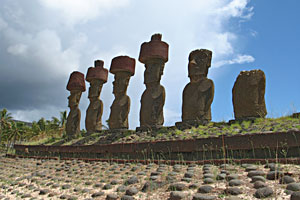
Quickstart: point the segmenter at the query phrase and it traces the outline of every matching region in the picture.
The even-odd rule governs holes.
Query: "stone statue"
[[[177,128],[181,129],[190,128],[194,126],[204,125],[211,121],[211,106],[214,96],[214,85],[213,81],[207,78],[208,70],[211,66],[212,52],[205,49],[201,49],[192,51],[189,56],[188,71],[188,75],[190,79],[190,83],[188,83],[184,89],[183,93],[182,116],[182,122],[177,122],[176,124]]]
[[[81,73],[77,71],[74,71],[70,76],[67,86],[67,90],[71,91],[70,92],[70,96],[68,98],[68,107],[70,107],[70,111],[67,118],[66,126],[66,130],[67,138],[70,139],[78,137],[80,133],[80,125],[81,113],[79,108],[78,107],[80,100],[82,92],[86,90],[84,78],[84,74]]]
[[[264,96],[265,96],[265,92],[266,80],[264,72],[261,70],[253,70],[249,71],[242,71],[238,76],[235,82],[234,86],[232,90],[232,98],[234,110],[235,120],[244,120],[256,118],[264,118],[267,113]]]
[[[134,75],[135,69],[135,59],[131,58],[127,56],[118,56],[113,59],[110,68],[110,72],[114,74],[113,91],[115,98],[111,107],[111,112],[109,118],[109,129],[128,129],[129,125],[128,124],[128,116],[130,108],[130,98],[126,95],[128,85],[129,83],[130,77]]]
[[[90,103],[86,111],[86,115],[85,124],[87,132],[87,133],[91,133],[95,132],[103,130],[102,129],[102,124],[101,120],[103,111],[103,104],[101,100],[99,99],[103,84],[107,82],[108,74],[108,70],[104,68],[103,69],[104,62],[101,60],[96,60],[94,65],[96,66],[94,67],[90,67],[87,72],[86,79],[90,84],[90,86],[88,96]]]
[[[149,129],[158,128],[163,125],[164,121],[163,111],[163,107],[165,102],[165,91],[164,87],[160,83],[161,77],[163,74],[164,66],[168,59],[168,49],[169,47],[167,43],[161,41],[161,34],[154,34],[151,38],[151,42],[146,42],[142,44],[139,57],[139,61],[145,64],[146,69],[144,73],[144,84],[146,85],[146,89],[142,95],[141,99],[140,122],[140,129]]]

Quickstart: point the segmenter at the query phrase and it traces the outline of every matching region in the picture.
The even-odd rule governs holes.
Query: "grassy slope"
[[[258,119],[256,119],[255,122],[247,121],[240,123],[229,124],[224,122],[212,122],[205,126],[201,126],[183,131],[173,128],[163,128],[158,131],[154,132],[148,132],[138,133],[129,130],[121,133],[112,133],[106,130],[100,133],[94,133],[88,136],[81,136],[80,138],[74,139],[70,141],[66,141],[60,138],[54,137],[44,137],[39,140],[35,141],[29,141],[22,144],[33,145],[43,144],[46,145],[69,145],[100,144],[107,143],[134,142],[155,141],[187,139],[203,138],[211,136],[218,136],[223,134],[227,135],[244,134],[259,133],[266,132],[285,132],[291,130],[296,131],[300,130],[300,118],[294,118],[287,116],[289,117]]]

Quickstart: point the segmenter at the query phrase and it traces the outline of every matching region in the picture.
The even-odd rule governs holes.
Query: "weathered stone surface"
[[[232,98],[234,110],[235,119],[239,120],[255,118],[262,118],[266,116],[267,112],[265,102],[265,90],[266,80],[264,72],[261,70],[253,70],[249,71],[241,71],[235,82],[234,86],[232,90]]]
[[[95,67],[90,67],[88,70],[87,74],[86,79],[90,84],[89,92],[88,97],[90,101],[90,103],[86,111],[86,115],[85,124],[87,132],[90,133],[94,132],[99,131],[102,129],[102,124],[101,120],[103,111],[103,102],[99,99],[103,84],[107,82],[108,73],[107,69],[103,68],[103,64],[104,62],[100,60],[96,60],[95,63]]]
[[[164,87],[160,83],[161,77],[163,74],[164,66],[168,59],[168,44],[162,41],[161,40],[161,34],[156,34],[152,36],[152,37],[150,42],[142,44],[139,59],[139,61],[145,64],[146,69],[144,73],[144,84],[146,85],[146,89],[143,93],[141,99],[140,122],[141,129],[149,127],[153,127],[156,128],[163,125],[164,121],[163,108],[165,101],[165,91]]]
[[[211,106],[214,96],[214,85],[213,81],[207,78],[208,70],[211,66],[212,52],[208,50],[204,49],[195,50],[190,53],[189,57],[188,70],[190,81],[185,87],[183,93],[182,116],[182,122],[175,123],[179,129],[188,128],[192,126],[197,126],[201,124],[205,124],[211,121]]]
[[[265,187],[261,188],[257,189],[257,190],[254,195],[256,198],[262,198],[271,197],[269,196],[273,195],[273,191],[272,188],[268,187]]]
[[[85,91],[85,86],[84,75],[81,73],[76,71],[71,74],[67,85],[67,89],[70,91],[70,95],[68,98],[68,106],[70,109],[70,111],[67,118],[66,127],[66,133],[68,138],[70,139],[76,137],[80,134],[80,125],[81,113],[79,108],[78,107],[80,100],[82,92]]]
[[[128,84],[129,84],[130,76],[134,75],[135,69],[135,59],[131,58],[127,56],[118,56],[113,59],[110,68],[110,72],[114,74],[113,91],[114,96],[115,94],[115,99],[111,107],[111,112],[109,118],[109,129],[128,129],[129,125],[128,124],[128,116],[130,108],[130,98],[126,95]]]

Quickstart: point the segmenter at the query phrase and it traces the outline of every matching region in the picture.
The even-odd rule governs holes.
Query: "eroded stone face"
[[[100,60],[96,60],[95,63],[95,67],[90,67],[88,70],[86,78],[87,81],[90,82],[90,85],[88,97],[90,101],[90,103],[86,111],[85,128],[86,126],[87,133],[91,133],[95,132],[103,130],[102,129],[102,122],[101,120],[103,112],[103,103],[100,99],[101,89],[102,91],[103,84],[107,82],[108,74],[108,70],[104,68],[103,69],[104,62]]]
[[[162,126],[164,122],[163,108],[165,101],[165,91],[164,87],[160,83],[161,77],[163,74],[165,64],[168,60],[168,44],[162,41],[161,40],[161,34],[155,34],[151,37],[151,41],[142,44],[139,58],[140,62],[144,63],[146,68],[144,74],[144,84],[146,85],[146,89],[143,94],[141,98],[140,123],[141,128],[146,127],[155,127]]]
[[[80,125],[81,113],[78,107],[80,101],[81,95],[86,89],[85,87],[84,74],[81,73],[77,71],[71,73],[67,86],[67,90],[71,91],[70,92],[70,96],[68,98],[68,106],[70,109],[70,111],[67,118],[66,127],[66,132],[68,139],[71,139],[77,137],[80,133]]]
[[[117,72],[115,75],[115,79],[113,83],[113,93],[115,96],[115,98],[112,105],[111,106],[111,111],[109,119],[109,128],[112,129],[128,129],[129,125],[128,124],[128,116],[130,108],[130,99],[126,94],[126,93],[130,78],[130,74],[127,72]]]
[[[89,133],[98,131],[102,130],[102,123],[101,119],[103,112],[103,102],[99,99],[102,88],[104,81],[102,80],[96,79],[92,79],[90,83],[90,85],[88,97],[90,101],[90,103],[87,109],[86,114],[85,124],[87,132]]]
[[[207,122],[211,121],[211,106],[214,96],[214,85],[213,81],[207,78],[208,69],[211,65],[212,52],[208,50],[204,49],[199,49],[201,50],[196,50],[190,53],[189,57],[188,70],[190,81],[184,89],[183,93],[182,116],[182,121],[188,125],[195,126],[202,124],[206,124]]]
[[[264,118],[267,113],[265,102],[265,90],[266,80],[264,72],[261,70],[253,70],[249,71],[241,71],[235,82],[234,86],[232,90],[232,97],[234,109],[235,119],[240,120],[248,119],[253,118]]]
[[[111,107],[111,112],[109,118],[109,129],[129,129],[128,120],[128,116],[130,109],[130,99],[126,94],[130,78],[130,77],[134,75],[135,71],[135,59],[131,58],[127,56],[118,56],[113,59],[110,68],[110,72],[114,74],[113,91],[115,98]]]

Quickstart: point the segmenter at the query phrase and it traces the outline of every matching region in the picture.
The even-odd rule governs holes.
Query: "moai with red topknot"
[[[161,40],[162,36],[161,34],[153,34],[150,42],[144,42],[141,46],[139,61],[145,65],[144,80],[144,84],[146,85],[146,89],[142,95],[141,99],[140,122],[140,127],[137,128],[137,131],[156,129],[162,126],[164,122],[163,108],[165,101],[165,91],[164,87],[160,83],[161,77],[163,74],[165,64],[168,60],[168,53],[169,45]]]
[[[127,56],[119,56],[112,59],[110,71],[113,75],[114,73],[113,92],[115,98],[111,106],[111,110],[109,118],[109,128],[112,130],[116,129],[118,130],[123,129],[127,130],[129,126],[128,123],[128,116],[130,109],[130,98],[126,94],[130,78],[130,77],[134,75],[135,71],[135,59],[131,58]]]
[[[67,86],[67,90],[71,91],[70,92],[70,96],[68,98],[68,107],[70,107],[70,111],[67,118],[66,126],[66,130],[67,138],[70,139],[78,137],[80,133],[80,125],[81,113],[79,107],[78,107],[80,100],[82,92],[86,90],[84,78],[84,74],[80,72],[76,71],[71,73]]]
[[[188,75],[190,79],[190,83],[185,86],[183,93],[182,116],[182,122],[177,122],[175,126],[179,129],[184,129],[198,126],[207,124],[211,119],[211,106],[214,96],[214,84],[212,80],[207,78],[208,70],[211,67],[212,53],[210,50],[204,49],[199,49],[191,52],[189,56],[188,71]]]
[[[90,67],[87,72],[86,79],[90,84],[88,96],[90,103],[86,111],[86,115],[85,124],[87,132],[87,133],[91,133],[101,131],[102,129],[102,122],[101,120],[103,112],[103,103],[100,99],[100,95],[102,88],[103,84],[107,82],[108,74],[108,70],[103,67],[104,63],[102,60],[96,60],[94,64],[96,66],[94,67]]]

